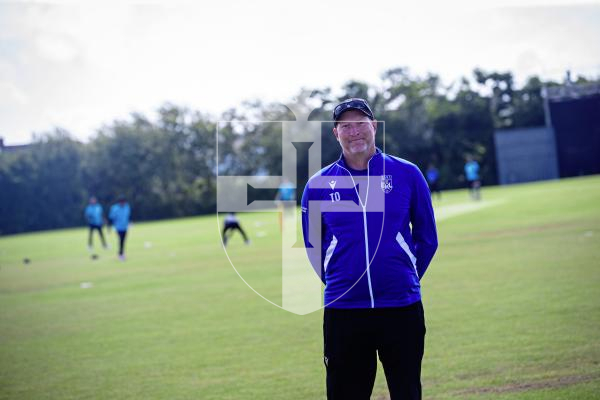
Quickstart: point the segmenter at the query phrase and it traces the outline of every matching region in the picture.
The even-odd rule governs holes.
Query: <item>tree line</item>
[[[133,220],[161,219],[212,213],[216,208],[216,174],[241,175],[281,175],[281,124],[255,124],[250,121],[271,121],[294,120],[294,115],[283,104],[266,104],[256,99],[224,112],[218,119],[198,111],[172,104],[164,104],[153,119],[135,112],[126,120],[117,120],[100,128],[87,144],[76,141],[66,130],[58,128],[35,137],[33,143],[17,151],[0,151],[0,234],[78,226],[84,223],[82,213],[89,197],[94,194],[105,208],[123,194],[131,203]],[[542,86],[555,84],[531,76],[521,88],[515,88],[513,74],[475,70],[472,77],[445,87],[437,75],[413,76],[404,68],[394,68],[383,73],[377,86],[358,81],[349,81],[342,88],[342,96],[334,96],[330,87],[312,91],[311,100],[317,105],[309,119],[330,121],[333,105],[348,97],[362,97],[369,101],[378,120],[385,122],[387,152],[414,162],[424,170],[432,163],[439,168],[441,188],[448,189],[463,186],[462,169],[466,155],[471,155],[480,162],[483,184],[496,184],[496,168],[493,135],[496,129],[544,125]],[[340,149],[331,133],[332,123],[322,123],[322,159],[325,166],[339,157]],[[219,124],[219,165],[216,165],[217,124]],[[300,168],[307,165],[308,160],[300,158]],[[224,123],[216,121],[247,121],[247,123]],[[379,146],[383,135],[378,135]]]

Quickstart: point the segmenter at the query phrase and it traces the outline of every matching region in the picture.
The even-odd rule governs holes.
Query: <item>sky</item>
[[[513,72],[518,83],[533,75],[562,81],[567,69],[589,77],[600,77],[600,1],[528,0],[379,1],[340,1],[308,0],[293,2],[273,0],[201,2],[181,1],[67,1],[25,2],[0,0],[0,135],[8,145],[32,141],[32,136],[61,127],[83,142],[92,138],[100,127],[138,112],[152,118],[158,108],[168,102],[217,117],[231,107],[239,107],[243,101],[256,99],[286,103],[303,88],[331,88],[338,91],[347,80],[355,79],[377,85],[384,70],[401,66],[418,76],[436,72],[447,85],[471,74],[474,68]]]

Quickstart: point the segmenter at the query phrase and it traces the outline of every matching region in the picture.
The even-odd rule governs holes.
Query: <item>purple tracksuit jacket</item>
[[[322,169],[310,179],[305,188],[302,200],[302,224],[305,245],[310,262],[325,284],[324,301],[325,307],[338,308],[374,308],[406,306],[421,300],[420,281],[428,267],[437,248],[437,237],[435,220],[428,186],[420,170],[413,164],[405,160],[385,154],[378,149],[376,153],[369,161],[367,171],[357,171],[350,169],[342,156],[334,163]]]

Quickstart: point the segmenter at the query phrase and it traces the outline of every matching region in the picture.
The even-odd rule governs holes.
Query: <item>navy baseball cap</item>
[[[369,119],[374,120],[374,116],[372,110],[371,110],[367,101],[361,98],[350,98],[340,103],[334,108],[333,113],[333,119],[336,123],[344,112],[354,109],[360,111],[368,117]]]

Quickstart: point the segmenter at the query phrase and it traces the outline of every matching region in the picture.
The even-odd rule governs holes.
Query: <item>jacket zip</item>
[[[375,308],[374,305],[374,298],[371,280],[370,269],[369,250],[368,233],[367,220],[366,207],[368,200],[369,189],[370,183],[370,162],[377,153],[377,151],[369,160],[367,166],[367,190],[364,205],[357,190],[355,190],[361,206],[363,214],[363,222],[365,245],[365,257],[368,285],[371,303],[371,308]],[[338,166],[346,171],[350,176],[353,182],[354,187],[356,188],[356,185],[353,176],[348,169],[340,165],[338,159]]]
[[[366,266],[368,282],[369,291],[371,302],[371,308],[374,308],[374,299],[371,281],[370,270],[369,252],[368,235],[367,220],[366,209],[366,205],[362,206],[363,210],[364,235],[365,239],[365,246]]]

